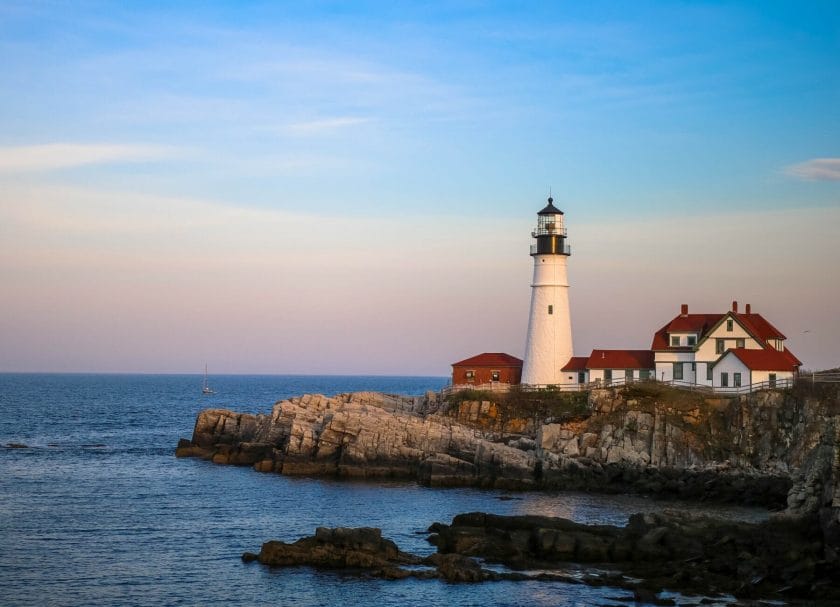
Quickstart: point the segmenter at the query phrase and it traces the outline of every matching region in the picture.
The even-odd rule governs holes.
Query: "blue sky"
[[[791,338],[791,347],[812,367],[838,364],[840,288],[833,284],[840,249],[831,235],[840,222],[840,8],[831,2],[446,3],[0,3],[0,277],[10,288],[1,297],[0,370],[187,371],[204,363],[232,372],[446,373],[450,362],[485,349],[522,355],[529,291],[528,230],[549,189],[567,215],[574,255],[570,266],[576,349],[582,355],[593,347],[644,347],[682,302],[713,312],[747,297]],[[361,361],[341,354],[362,344],[372,355]]]

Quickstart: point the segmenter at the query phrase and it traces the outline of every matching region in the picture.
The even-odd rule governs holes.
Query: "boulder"
[[[319,568],[336,569],[352,568],[363,569],[389,568],[399,564],[419,564],[420,559],[409,554],[401,552],[393,541],[382,538],[380,529],[372,528],[317,528],[314,536],[300,539],[293,543],[287,543],[280,541],[269,541],[263,544],[255,560],[263,564],[273,566],[310,566]],[[246,553],[242,556],[245,561],[254,560],[252,553]]]

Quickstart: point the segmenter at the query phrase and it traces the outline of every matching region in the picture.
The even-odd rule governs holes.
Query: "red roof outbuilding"
[[[452,363],[452,366],[474,366],[478,367],[489,366],[522,366],[523,361],[511,355],[504,353],[484,353],[468,358],[458,362]]]
[[[489,383],[520,384],[523,360],[505,353],[483,353],[452,364],[452,385],[480,385]]]

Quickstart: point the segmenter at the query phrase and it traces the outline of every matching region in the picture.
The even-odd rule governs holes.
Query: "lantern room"
[[[553,198],[549,197],[547,206],[538,212],[538,223],[536,228],[532,233],[532,237],[536,238],[537,244],[531,246],[531,255],[570,255],[570,247],[565,242],[567,234],[564,224],[564,213],[553,205]]]

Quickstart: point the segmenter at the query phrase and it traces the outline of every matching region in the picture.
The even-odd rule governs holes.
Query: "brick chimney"
[[[745,313],[747,314],[751,314],[751,306],[748,302],[745,307]]]
[[[687,316],[688,312],[688,305],[686,304],[682,304],[681,307],[681,316]]]
[[[732,311],[733,313],[737,313],[738,311],[738,302],[733,300],[732,305]]]

